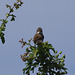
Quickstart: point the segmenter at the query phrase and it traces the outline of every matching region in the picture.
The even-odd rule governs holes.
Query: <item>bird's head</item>
[[[42,28],[40,27],[39,27],[36,32],[38,34],[43,34]]]

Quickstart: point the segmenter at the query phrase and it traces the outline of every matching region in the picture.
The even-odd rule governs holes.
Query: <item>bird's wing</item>
[[[42,36],[39,34],[35,34],[34,38],[33,39],[34,43],[35,42],[39,40],[42,40]]]

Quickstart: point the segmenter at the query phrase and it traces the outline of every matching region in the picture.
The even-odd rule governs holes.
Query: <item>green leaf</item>
[[[11,14],[8,16],[17,17],[15,15]]]
[[[1,37],[5,36],[4,35],[4,34],[1,29],[0,36]]]
[[[63,58],[65,58],[65,55],[63,55]]]
[[[10,21],[15,21],[15,18],[13,16]]]
[[[7,9],[8,7],[12,7],[10,5],[6,4]]]
[[[6,19],[4,23],[7,23],[8,21]]]
[[[4,19],[0,19],[0,21],[4,22]]]
[[[30,54],[29,56],[32,57],[35,55],[31,53]]]
[[[5,39],[3,35],[1,38],[2,43],[4,44],[5,43]]]
[[[55,53],[56,55],[58,51],[55,51]]]
[[[17,6],[17,3],[14,3],[14,6]]]
[[[3,21],[3,19],[0,19],[0,21]]]
[[[58,53],[61,54],[63,52],[61,51]]]
[[[30,75],[30,71],[28,70],[27,69],[26,74]]]
[[[34,67],[31,68],[31,69],[34,74]]]
[[[0,34],[1,32],[1,27],[0,29]]]
[[[24,68],[23,70],[22,68],[23,74],[25,74],[25,70],[27,70],[27,68]]]
[[[3,23],[2,22],[0,29],[2,30],[0,31],[5,31],[5,29],[6,25]]]
[[[34,55],[36,58],[38,50],[36,48],[35,50]]]
[[[10,13],[14,11],[13,9],[10,9]]]
[[[1,27],[5,27],[7,26],[3,23],[2,22]]]
[[[1,21],[5,24],[9,21],[2,19],[0,21]]]
[[[21,1],[19,0],[17,0],[17,3]]]
[[[59,54],[58,55],[57,53],[56,58],[58,58]]]
[[[1,30],[1,31],[5,31],[6,28],[2,27]]]
[[[19,5],[17,5],[15,6],[16,10],[19,8]]]
[[[6,7],[10,9],[11,9],[11,6],[7,4],[6,3]]]

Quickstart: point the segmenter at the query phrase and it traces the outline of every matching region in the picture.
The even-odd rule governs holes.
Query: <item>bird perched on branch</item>
[[[42,42],[43,42],[44,37],[43,32],[41,27],[40,27],[36,30],[36,34],[34,35],[33,42],[37,45],[41,43]]]

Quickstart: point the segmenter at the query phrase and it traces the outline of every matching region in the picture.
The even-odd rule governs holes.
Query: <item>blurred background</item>
[[[44,42],[47,41],[52,44],[56,51],[57,50],[58,52],[62,51],[64,53],[61,53],[66,55],[65,63],[66,65],[64,66],[68,68],[68,74],[66,75],[74,75],[75,73],[75,0],[21,0],[25,3],[17,10],[16,9],[14,13],[16,16],[16,20],[13,22],[9,22],[10,18],[8,18],[8,21],[5,33],[5,40],[6,40],[5,44],[2,44],[0,39],[0,75],[23,75],[22,70],[25,66],[24,62],[21,60],[20,55],[22,55],[25,51],[25,46],[22,50],[21,48],[21,44],[19,42],[23,37],[24,41],[27,41],[33,37],[36,32],[36,30],[38,27],[42,27],[44,36],[45,36]],[[10,9],[6,8],[6,4],[13,6],[13,4],[17,1],[15,0],[0,0],[0,19],[1,19],[5,18],[5,14],[9,12],[9,10]],[[35,74],[37,71],[38,70],[35,70]]]

